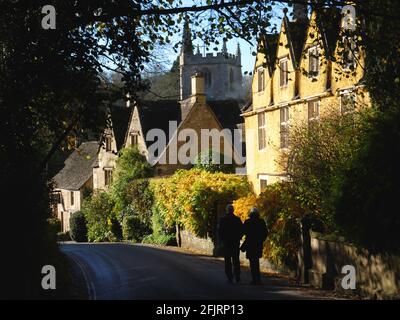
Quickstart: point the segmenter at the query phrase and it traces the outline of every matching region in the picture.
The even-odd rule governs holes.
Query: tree
[[[114,181],[111,187],[111,196],[115,203],[113,210],[116,216],[123,228],[123,235],[126,240],[135,240],[140,241],[144,235],[151,233],[151,210],[153,202],[153,197],[149,187],[149,183],[148,178],[153,175],[153,169],[147,161],[145,157],[139,151],[137,147],[129,147],[121,150],[117,162]]]

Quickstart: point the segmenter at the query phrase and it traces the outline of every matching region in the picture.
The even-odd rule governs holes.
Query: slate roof
[[[221,101],[208,101],[206,102],[214,113],[223,128],[226,128],[232,130],[236,128],[238,123],[243,123],[243,118],[239,115],[241,115],[241,107],[239,101],[235,100],[225,100]]]
[[[142,129],[143,136],[146,137],[147,133],[152,129],[162,129],[167,135],[169,132],[169,121],[177,121],[177,127],[181,122],[181,112],[180,105],[177,100],[158,100],[156,101],[139,101],[137,104],[138,112]],[[146,142],[148,148],[152,143],[151,141]],[[172,136],[173,132],[170,132],[171,136]]]
[[[79,190],[89,179],[93,173],[93,167],[97,160],[97,156],[99,149],[99,143],[96,141],[89,141],[81,144],[64,162],[64,166],[54,177],[55,186],[60,189],[73,190]]]
[[[119,150],[123,147],[125,140],[126,133],[128,129],[129,123],[130,117],[131,119],[132,108],[129,108],[124,105],[120,106],[118,105],[114,105],[110,108],[112,127],[116,141],[117,146],[117,150]]]

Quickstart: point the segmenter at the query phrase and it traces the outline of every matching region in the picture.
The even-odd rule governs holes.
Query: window
[[[74,191],[70,191],[70,205],[73,206],[74,206]]]
[[[284,87],[288,85],[288,59],[286,58],[282,59],[281,59],[279,63],[280,69],[280,87]]]
[[[211,74],[209,70],[209,68],[208,70],[207,68],[203,70],[203,72],[205,87],[207,88],[211,87],[212,83],[212,79]]]
[[[229,77],[230,81],[230,90],[233,91],[234,89],[234,74],[233,69],[230,69]]]
[[[112,182],[112,169],[104,169],[105,179],[105,185],[107,186],[111,184]]]
[[[308,119],[309,123],[320,120],[319,119],[320,108],[320,104],[319,100],[311,100],[313,101],[308,101]]]
[[[341,113],[343,114],[351,112],[355,110],[356,102],[355,94],[354,93],[346,92],[342,94],[341,99]]]
[[[138,134],[136,133],[131,133],[130,137],[131,139],[131,146],[135,146],[138,145]]]
[[[258,92],[264,91],[265,87],[265,73],[264,68],[260,67],[257,71],[258,85]]]
[[[112,138],[111,136],[107,136],[105,139],[106,151],[108,152],[112,150]]]
[[[356,67],[357,60],[356,59],[356,46],[355,41],[353,38],[345,36],[344,38],[343,36],[343,67],[346,69],[354,70]]]
[[[261,179],[259,180],[260,182],[260,192],[266,191],[265,190],[267,186],[267,180],[265,179]]]
[[[263,113],[259,113],[258,116],[258,142],[259,150],[264,150],[266,147],[266,131],[265,114]]]
[[[289,107],[282,107],[280,110],[280,131],[281,137],[280,142],[281,148],[288,148],[289,144]]]
[[[319,53],[318,46],[314,46],[308,50],[309,68],[309,77],[312,78],[317,77],[319,74]]]

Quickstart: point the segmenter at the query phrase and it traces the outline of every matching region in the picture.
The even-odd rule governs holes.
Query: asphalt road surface
[[[226,281],[223,262],[219,259],[185,252],[178,249],[172,249],[141,245],[119,244],[79,244],[69,243],[61,245],[61,250],[70,258],[74,270],[81,273],[80,278],[86,283],[82,285],[87,290],[89,299],[152,299],[169,300],[192,299],[254,299],[258,300],[273,299],[322,299],[321,292],[294,286],[284,279],[263,275],[263,285],[259,286],[248,285],[251,280],[250,271],[246,268],[242,268],[242,282],[230,284]]]

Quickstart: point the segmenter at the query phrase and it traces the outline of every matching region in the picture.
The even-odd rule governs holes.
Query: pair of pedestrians
[[[261,284],[261,277],[260,273],[259,260],[262,256],[263,247],[263,243],[267,236],[267,228],[265,222],[260,218],[258,209],[253,207],[250,211],[249,218],[242,224],[240,218],[234,215],[234,209],[232,205],[228,205],[226,208],[226,215],[220,219],[218,231],[220,240],[222,241],[224,253],[225,267],[225,271],[229,282],[232,282],[234,277],[238,283],[240,280],[240,259],[239,261],[240,250],[246,253],[246,258],[249,259],[252,278],[251,284]],[[245,240],[240,248],[240,242],[243,236],[245,236]]]

